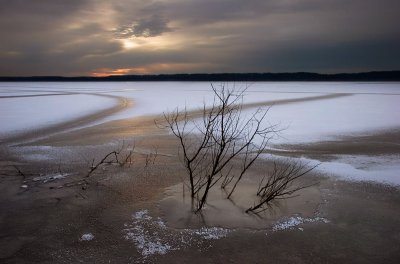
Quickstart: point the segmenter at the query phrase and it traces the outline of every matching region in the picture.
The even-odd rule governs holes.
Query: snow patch
[[[125,223],[124,225],[125,229],[122,230],[125,239],[133,241],[137,249],[145,259],[153,255],[162,255],[166,254],[170,251],[177,250],[190,246],[195,245],[201,249],[207,241],[220,239],[226,237],[231,230],[217,227],[203,227],[199,229],[186,229],[178,231],[167,227],[162,219],[158,217],[155,219],[148,214],[148,210],[142,210],[132,214],[132,223]]]
[[[90,241],[94,239],[94,235],[91,233],[87,233],[82,235],[80,240],[83,241]]]
[[[146,220],[151,220],[152,218],[152,217],[148,215],[148,210],[143,210],[136,212],[133,216],[134,219],[139,220],[143,219]]]
[[[292,217],[284,221],[279,222],[272,227],[272,231],[277,232],[275,231],[280,231],[288,229],[292,229],[297,226],[306,223],[314,223],[316,222],[329,223],[330,221],[326,219],[321,217],[309,218],[303,218],[299,216],[294,216],[296,217]],[[299,228],[299,230],[303,231],[303,228]]]
[[[167,228],[163,220],[159,217],[158,217],[156,221],[156,222],[160,228],[165,229]]]
[[[195,231],[193,232],[197,235],[207,240],[213,240],[220,239],[226,237],[229,232],[229,230],[227,229],[216,227],[206,228],[208,227],[202,227],[202,228]]]
[[[59,173],[58,174],[54,174],[46,175],[35,177],[34,176],[33,181],[37,182],[38,181],[42,181],[44,183],[50,182],[56,180],[63,179],[67,176],[72,174],[68,173],[62,173],[64,174]]]
[[[158,237],[156,232],[150,232],[141,226],[137,226],[127,230],[125,237],[128,240],[132,240],[135,244],[138,249],[141,250],[141,254],[145,257],[156,254],[162,255],[166,254],[169,250],[173,250],[170,244],[164,242]]]

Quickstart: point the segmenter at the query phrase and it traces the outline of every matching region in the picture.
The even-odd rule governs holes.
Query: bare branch
[[[201,122],[192,119],[186,108],[182,111],[176,110],[168,114],[163,113],[167,126],[178,139],[181,147],[182,160],[188,175],[192,199],[197,199],[197,211],[201,210],[207,199],[210,188],[214,187],[218,182],[222,181],[221,188],[226,188],[230,183],[234,183],[228,197],[230,197],[243,176],[254,163],[259,156],[265,149],[271,136],[275,131],[275,127],[263,127],[265,118],[268,110],[258,109],[249,116],[243,115],[243,98],[248,86],[237,90],[236,86],[230,87],[224,84],[217,87],[211,83],[211,88],[214,94],[214,99],[211,106],[202,105]],[[237,178],[232,174],[234,158],[243,158],[243,162]],[[256,140],[261,141],[259,145],[255,144]]]
[[[304,164],[300,162],[288,161],[278,165],[275,161],[274,166],[272,171],[267,180],[266,174],[261,180],[257,191],[257,196],[261,198],[258,203],[251,207],[246,210],[246,213],[251,212],[255,213],[259,213],[265,210],[265,207],[269,206],[270,202],[276,199],[284,199],[288,198],[293,194],[298,191],[312,186],[316,184],[316,183],[305,185],[293,186],[294,181],[298,179],[317,167],[319,164],[308,168],[308,164]]]

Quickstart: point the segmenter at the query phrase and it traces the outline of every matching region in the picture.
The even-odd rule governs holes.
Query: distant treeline
[[[0,77],[0,81],[4,82],[7,81],[64,81],[121,81],[208,81],[221,81],[253,82],[264,81],[400,81],[400,71],[375,71],[373,72],[352,73],[324,74],[303,72],[291,73],[224,73],[202,74],[171,74],[149,75],[128,75],[118,76],[96,77],[72,77],[50,76],[16,77]]]

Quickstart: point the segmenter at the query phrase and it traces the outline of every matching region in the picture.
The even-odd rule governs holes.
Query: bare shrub
[[[182,112],[177,109],[173,112],[164,114],[167,126],[179,140],[181,148],[182,160],[187,172],[192,200],[196,202],[196,211],[200,211],[206,202],[210,189],[222,179],[221,187],[225,188],[232,183],[232,188],[228,195],[230,197],[242,177],[267,146],[269,139],[276,133],[275,126],[262,127],[268,109],[259,109],[247,116],[243,111],[243,97],[247,88],[242,89],[230,88],[223,84],[219,87],[211,86],[214,93],[213,103],[208,107],[204,102],[202,111],[194,112],[189,112],[185,108]],[[234,170],[233,159],[240,158],[241,166]],[[234,175],[233,171],[238,171],[238,175]],[[199,118],[199,122],[194,119]]]
[[[129,146],[131,145],[125,145],[124,141],[121,146],[117,149],[119,150],[114,150],[105,155],[101,160],[96,163],[94,159],[93,159],[90,167],[87,174],[86,173],[86,178],[87,178],[102,165],[105,164],[117,164],[122,167],[126,165],[131,165],[133,161],[133,155],[135,147],[135,145]]]
[[[317,165],[310,167],[306,164],[297,161],[289,160],[278,165],[275,161],[274,166],[272,172],[269,174],[265,174],[260,183],[257,191],[257,195],[259,199],[258,203],[251,207],[246,210],[246,213],[252,212],[255,213],[259,213],[267,209],[270,202],[276,199],[285,199],[290,197],[296,192],[305,188],[306,188],[316,184],[314,183],[306,185],[295,185],[294,182],[298,179],[314,169]]]

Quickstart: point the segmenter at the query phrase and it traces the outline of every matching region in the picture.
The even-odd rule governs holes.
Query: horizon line
[[[249,79],[249,81],[276,80],[324,80],[322,79],[331,80],[341,79],[346,80],[358,79],[356,78],[378,80],[383,79],[400,81],[400,70],[377,71],[373,70],[374,71],[351,72],[329,73],[322,73],[301,71],[297,72],[245,72],[237,73],[233,72],[207,73],[172,73],[150,74],[139,74],[119,75],[97,76],[83,75],[79,76],[45,75],[21,76],[0,76],[0,81],[15,80],[34,80],[41,79],[56,80],[58,79],[69,80],[126,80],[130,79],[140,81],[145,81],[158,80],[162,81],[175,80],[197,80],[204,81],[217,79],[220,80],[232,81]]]

